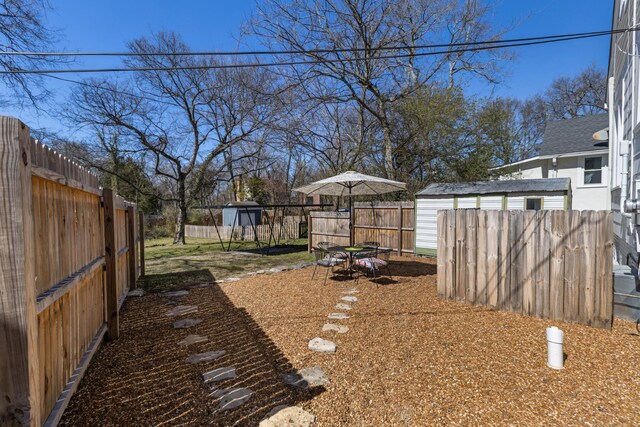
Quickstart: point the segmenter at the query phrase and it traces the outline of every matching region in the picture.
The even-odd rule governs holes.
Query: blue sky
[[[47,21],[51,26],[59,29],[63,38],[59,46],[68,51],[124,51],[129,40],[163,30],[177,31],[194,50],[236,50],[245,48],[237,39],[241,22],[251,11],[255,0],[176,1],[124,0],[66,0],[52,3],[54,10],[48,12]],[[575,75],[590,64],[606,69],[609,49],[608,37],[520,48],[515,50],[516,60],[506,65],[504,83],[494,89],[496,95],[523,98],[543,92],[554,78],[565,75]],[[536,1],[502,0],[496,3],[490,19],[495,26],[512,28],[505,37],[513,38],[610,29],[612,2],[607,0],[540,0]],[[28,111],[11,110],[3,113],[19,117],[32,127],[46,127],[59,128],[55,119]],[[87,66],[114,65],[116,58],[79,61],[75,66],[79,68]],[[492,91],[486,84],[474,83],[469,90],[475,93],[487,96]],[[58,99],[62,101],[66,92],[66,84],[52,83]],[[63,75],[78,80],[84,76]]]

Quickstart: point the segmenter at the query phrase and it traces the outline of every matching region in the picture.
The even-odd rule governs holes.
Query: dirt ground
[[[310,280],[312,268],[258,276],[218,286],[195,288],[180,303],[198,305],[199,313],[190,316],[205,320],[188,331],[172,329],[173,320],[164,314],[172,307],[167,298],[152,294],[127,300],[122,319],[120,339],[103,345],[94,358],[63,419],[63,425],[256,425],[271,408],[283,404],[299,405],[317,417],[317,426],[448,425],[640,425],[640,338],[633,323],[616,321],[612,331],[521,316],[438,299],[435,288],[435,262],[411,257],[393,258],[392,268],[393,280],[386,279],[380,284],[360,279],[358,299],[346,320],[335,321],[351,328],[345,335],[320,331],[344,291],[354,287],[354,282],[329,280],[324,287],[321,279]],[[226,366],[236,366],[239,378],[227,381],[220,386],[248,387],[256,393],[239,409],[220,414],[215,412],[217,402],[199,377],[203,371]],[[293,390],[282,384],[279,375],[290,370],[320,365],[332,383],[308,393]],[[545,328],[553,323],[565,331],[566,369],[557,371],[547,368]],[[187,355],[212,350],[227,350],[226,356],[201,366],[183,363]],[[316,354],[307,349],[308,340],[317,336],[333,340],[338,346],[336,354]],[[208,336],[210,342],[183,348],[176,344],[190,332]]]

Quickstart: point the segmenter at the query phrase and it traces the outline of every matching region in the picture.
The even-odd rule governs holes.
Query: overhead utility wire
[[[454,43],[405,46],[386,46],[367,48],[313,49],[303,50],[257,51],[224,51],[220,52],[210,51],[186,52],[148,52],[144,53],[124,52],[45,52],[1,51],[0,55],[19,56],[114,56],[120,57],[151,56],[246,56],[273,55],[296,54],[331,53],[365,52],[376,51],[393,51],[397,50],[439,48],[448,47],[477,46],[500,43],[517,43],[562,38],[570,37],[597,36],[615,34],[638,29],[636,28],[596,31],[532,37],[496,40],[475,41]]]
[[[165,71],[241,68],[252,68],[282,66],[307,65],[326,63],[337,63],[363,60],[358,58],[344,59],[321,59],[305,61],[296,61],[261,63],[230,64],[163,67],[106,68],[90,69],[62,69],[40,70],[0,70],[0,75],[5,74],[44,74],[77,73],[122,72]],[[445,54],[465,53],[471,51],[480,51],[545,44],[590,38],[626,31],[639,31],[638,27],[632,29],[618,30],[575,36],[563,36],[550,39],[518,43],[503,43],[496,41],[489,45],[459,49],[380,56],[371,59],[375,60],[430,56]],[[143,53],[137,56],[144,56]],[[411,47],[403,47],[407,49]]]

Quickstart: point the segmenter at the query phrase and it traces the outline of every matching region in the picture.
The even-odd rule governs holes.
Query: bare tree
[[[547,113],[550,119],[562,119],[607,112],[604,107],[606,100],[606,75],[604,71],[596,68],[595,66],[590,66],[575,77],[561,77],[554,80],[545,94],[545,99],[547,106]]]
[[[224,155],[231,147],[250,140],[255,140],[268,121],[271,110],[270,100],[263,90],[271,84],[270,77],[259,69],[204,69],[196,67],[215,64],[212,59],[173,54],[177,52],[188,52],[190,48],[174,33],[159,33],[151,39],[142,38],[130,43],[130,50],[138,55],[127,60],[130,67],[144,68],[173,67],[168,71],[138,71],[129,81],[91,81],[73,91],[66,117],[76,124],[111,128],[117,130],[121,147],[131,154],[150,156],[154,175],[170,184],[171,194],[165,195],[165,199],[176,203],[178,214],[174,243],[182,244],[186,241],[184,233],[188,207],[200,193],[206,178],[216,166],[221,173],[226,163]],[[164,55],[146,55],[150,52],[160,52]],[[254,87],[260,87],[262,91],[254,91]]]
[[[328,82],[333,91],[329,93],[309,93],[325,102],[355,103],[374,119],[378,128],[373,137],[380,142],[383,171],[388,177],[395,177],[394,146],[391,135],[390,109],[393,104],[416,88],[434,79],[447,75],[447,64],[455,61],[454,72],[459,73],[475,70],[473,64],[479,64],[483,54],[468,55],[452,58],[445,56],[418,56],[415,46],[419,44],[445,42],[464,33],[467,41],[473,41],[477,37],[491,34],[482,14],[483,9],[475,8],[472,19],[458,19],[451,29],[456,35],[452,35],[447,27],[462,8],[477,1],[450,2],[443,0],[268,0],[257,5],[257,13],[248,28],[251,33],[260,36],[269,47],[296,52],[281,58],[297,61],[309,61],[310,65],[296,66],[290,71],[290,77],[297,79],[307,88],[310,80]]]
[[[57,38],[57,33],[44,25],[44,18],[47,7],[46,0],[1,0],[0,5],[0,50],[7,52],[34,52],[50,50]],[[48,93],[43,84],[43,77],[31,74],[2,74],[2,83],[8,88],[11,94],[0,99],[0,105],[21,105],[26,101],[36,106],[47,97]],[[0,55],[0,67],[7,71],[23,69],[31,69],[35,70],[58,65],[65,62],[61,57],[46,57],[35,55]]]

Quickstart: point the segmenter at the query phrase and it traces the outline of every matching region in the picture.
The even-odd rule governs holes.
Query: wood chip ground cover
[[[631,322],[616,321],[611,331],[493,311],[456,302],[440,300],[436,297],[434,261],[405,257],[392,259],[393,280],[382,286],[367,280],[359,280],[358,302],[349,313],[351,318],[334,322],[350,326],[347,333],[322,332],[322,326],[345,290],[354,288],[354,281],[310,280],[311,268],[258,276],[219,286],[193,289],[180,303],[197,306],[202,323],[186,330],[172,329],[174,319],[166,317],[166,298],[151,294],[127,300],[121,321],[121,339],[100,347],[62,421],[63,425],[256,425],[273,408],[282,404],[299,406],[317,417],[318,426],[449,425],[640,425],[640,338]],[[208,397],[212,390],[202,382],[201,373],[224,366],[236,367],[238,378],[221,382],[220,388],[245,387],[255,392],[249,401],[233,411],[215,413],[219,400]],[[283,385],[280,374],[314,366],[322,367],[331,383],[312,391],[293,389]],[[557,325],[565,331],[566,369],[557,372],[546,367],[546,326]],[[318,336],[333,340],[339,348],[335,354],[314,353],[306,349],[309,339]],[[194,365],[183,362],[188,355],[223,349],[227,354],[213,361]],[[206,335],[210,341],[185,348],[176,344],[190,334]]]

